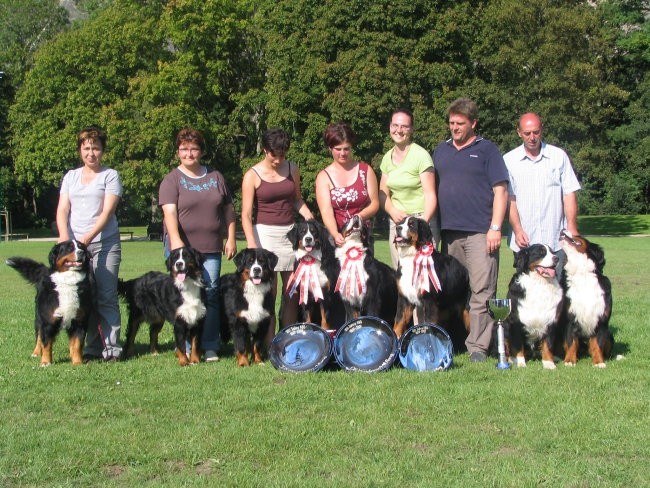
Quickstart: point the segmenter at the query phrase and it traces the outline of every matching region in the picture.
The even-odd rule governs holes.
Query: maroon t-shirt
[[[159,188],[159,205],[172,204],[177,204],[180,236],[184,243],[204,253],[211,253],[222,252],[223,240],[227,235],[227,228],[225,210],[226,206],[232,203],[232,196],[221,173],[215,170],[207,169],[205,176],[195,178],[185,175],[180,169],[176,168],[165,176]]]

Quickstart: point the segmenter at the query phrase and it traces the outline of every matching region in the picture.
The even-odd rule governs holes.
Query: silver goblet
[[[499,359],[497,365],[497,369],[509,369],[510,365],[506,357],[505,350],[505,345],[503,325],[503,321],[507,318],[511,311],[511,299],[495,299],[487,299],[487,306],[490,316],[497,321],[497,338]]]

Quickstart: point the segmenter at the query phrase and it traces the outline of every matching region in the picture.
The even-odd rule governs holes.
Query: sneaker
[[[212,350],[206,350],[205,353],[204,358],[205,362],[216,362],[220,360],[219,356],[217,355],[216,351]]]
[[[475,351],[470,354],[470,362],[476,363],[485,362],[487,358],[486,354],[480,351]]]

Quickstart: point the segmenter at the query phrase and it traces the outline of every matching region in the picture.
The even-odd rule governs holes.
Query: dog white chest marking
[[[176,309],[176,316],[184,320],[190,328],[196,325],[199,320],[205,316],[206,312],[206,308],[201,298],[201,284],[193,279],[187,279],[183,281],[175,281],[175,285],[181,293],[184,302]]]
[[[50,277],[54,284],[58,295],[58,306],[54,312],[54,316],[62,319],[62,327],[67,330],[71,325],[72,320],[76,318],[80,305],[78,289],[78,284],[86,278],[86,273],[74,271],[65,271],[52,273]]]
[[[562,291],[561,287],[556,279],[546,279],[535,272],[522,274],[517,280],[518,284],[526,291],[525,297],[518,302],[518,308],[519,318],[524,325],[533,340],[540,340],[545,333],[549,325],[555,323],[557,318],[558,306],[562,299]]]
[[[398,248],[398,252],[401,275],[399,279],[399,284],[400,290],[404,297],[412,304],[417,306],[421,304],[418,294],[418,288],[413,285],[415,268],[414,263],[416,253],[416,249],[412,246]]]
[[[270,316],[270,314],[263,306],[265,295],[270,291],[271,285],[270,283],[263,283],[256,285],[247,280],[244,285],[244,297],[248,304],[248,308],[242,311],[240,316],[247,320],[250,332],[255,332],[260,322]]]
[[[570,300],[569,312],[575,316],[582,333],[586,336],[592,335],[598,323],[599,318],[605,313],[605,298],[604,293],[598,282],[594,264],[585,254],[575,253],[570,256],[565,266],[568,289],[567,296]]]

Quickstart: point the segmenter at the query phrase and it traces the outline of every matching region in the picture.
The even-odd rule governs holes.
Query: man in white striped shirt
[[[559,239],[561,230],[566,229],[575,235],[579,234],[577,227],[577,216],[578,210],[576,193],[581,187],[575,175],[569,158],[565,151],[558,147],[542,142],[543,125],[539,116],[534,113],[526,113],[520,117],[517,130],[523,144],[509,152],[504,157],[509,175],[509,198],[510,202],[509,219],[512,231],[509,241],[510,248],[515,252],[531,244],[546,244],[554,251],[560,250]]]

